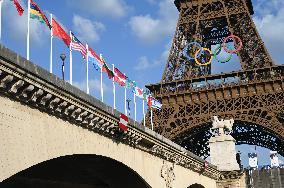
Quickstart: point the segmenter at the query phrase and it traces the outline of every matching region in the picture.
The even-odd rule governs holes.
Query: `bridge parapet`
[[[64,81],[25,59],[1,45],[0,48],[0,93],[14,100],[20,101],[24,104],[65,120],[99,134],[103,135],[112,139],[135,147],[176,164],[200,173],[211,178],[218,179],[220,174],[214,165],[210,165],[205,170],[204,165],[204,160],[189,152],[180,146],[145,127],[138,125],[139,123],[130,120],[129,130],[125,132],[120,131],[118,127],[119,117],[120,113],[98,100],[76,88]]]

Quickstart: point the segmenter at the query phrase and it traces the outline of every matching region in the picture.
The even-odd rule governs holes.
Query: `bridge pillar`
[[[213,125],[211,131],[213,134],[209,141],[211,163],[217,166],[220,171],[229,171],[240,170],[239,165],[237,162],[236,157],[235,140],[230,134],[234,121],[233,119],[229,120],[221,120],[220,122],[216,116],[214,116]]]

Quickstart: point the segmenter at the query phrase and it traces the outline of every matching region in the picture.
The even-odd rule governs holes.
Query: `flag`
[[[72,42],[70,48],[77,51],[80,51],[84,59],[86,59],[87,51],[86,47],[78,40],[73,33],[71,33],[72,39],[71,37]]]
[[[30,18],[39,20],[41,23],[45,23],[51,30],[51,26],[47,18],[43,13],[39,7],[32,1],[34,0],[30,0]]]
[[[143,100],[146,101],[147,101],[148,97],[148,94],[145,92],[143,92]]]
[[[93,49],[89,47],[88,52],[88,57],[87,57],[89,62],[93,64],[94,68],[98,71],[101,69],[103,64],[100,58]]]
[[[209,166],[209,162],[205,160],[204,163],[204,170],[207,170]]]
[[[136,96],[143,99],[144,98],[143,93],[143,89],[140,88],[136,86],[134,91],[136,92],[134,92]]]
[[[19,15],[22,16],[22,15],[24,11],[24,10],[18,1],[19,0],[13,0],[15,6],[17,10]]]
[[[162,105],[158,100],[151,96],[148,96],[148,104],[149,108],[152,108],[161,109]]]
[[[108,74],[109,79],[112,79],[114,76],[113,70],[112,72],[110,69],[103,58],[101,58],[101,59],[103,63],[103,71]]]
[[[120,118],[119,127],[120,128],[125,131],[129,130],[128,129],[128,117],[126,115],[122,114],[120,114]]]
[[[126,80],[126,84],[125,85],[127,89],[132,89],[133,93],[134,92],[136,85],[135,81],[131,81],[131,80],[127,78]]]
[[[119,69],[115,68],[114,69],[114,81],[118,83],[119,85],[124,86],[125,86],[126,82],[126,78],[127,78],[124,74],[119,71]]]
[[[59,38],[61,38],[68,47],[70,46],[71,39],[70,37],[59,24],[60,23],[57,23],[55,19],[52,19],[52,29],[53,35]]]

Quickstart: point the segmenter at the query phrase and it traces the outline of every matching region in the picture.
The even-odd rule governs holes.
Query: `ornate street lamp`
[[[62,77],[64,81],[64,62],[66,58],[66,56],[63,52],[60,56],[60,58],[62,61]]]
[[[129,118],[130,116],[130,105],[131,99],[128,98],[126,101],[127,103],[128,113]]]

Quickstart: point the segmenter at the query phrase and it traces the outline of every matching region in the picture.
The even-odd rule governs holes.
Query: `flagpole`
[[[124,94],[125,102],[124,100],[125,104],[124,102],[125,106],[124,104],[125,112],[126,116],[127,114],[127,93],[126,84],[124,87]],[[124,72],[124,77],[126,75]]]
[[[29,54],[30,42],[30,38],[29,40],[30,36],[30,0],[28,0],[28,21],[27,36],[27,60],[31,59],[30,58]]]
[[[0,41],[2,41],[2,6],[3,0],[0,0]]]
[[[72,32],[70,31],[69,33],[71,40],[69,47],[70,51],[70,57],[69,55],[70,59],[70,84],[72,85],[73,84],[72,75],[72,58],[73,60],[72,55]]]
[[[114,74],[113,81],[113,98],[114,96],[113,103],[113,108],[116,109],[116,93],[115,80],[115,76]],[[113,74],[114,72],[114,64],[112,64]]]
[[[86,44],[87,54],[86,60],[86,64],[87,74],[86,72],[87,76],[87,94],[89,94],[89,65],[88,54],[89,52],[88,48],[88,44]]]
[[[101,97],[102,103],[104,101],[103,92],[103,79],[102,81],[103,77],[103,76],[102,72],[103,74],[102,68],[103,70],[103,66],[101,66],[101,87],[100,85],[101,89]],[[102,61],[102,54],[100,54],[100,58]]]
[[[151,119],[150,117],[151,121],[151,125],[152,131],[154,130],[153,119],[153,112],[151,107]]]
[[[136,96],[134,92],[134,121],[135,119],[134,125],[137,119],[137,116],[136,111],[137,113],[136,109],[137,111],[136,106]]]
[[[54,72],[52,71],[53,67],[53,29],[51,26],[51,38],[50,42],[51,46],[50,51],[50,73]],[[51,17],[53,17],[51,13],[50,15],[51,25],[52,27],[53,21],[52,20],[53,18]]]
[[[143,104],[142,102],[143,106],[143,124],[145,128],[145,101],[143,97]]]

